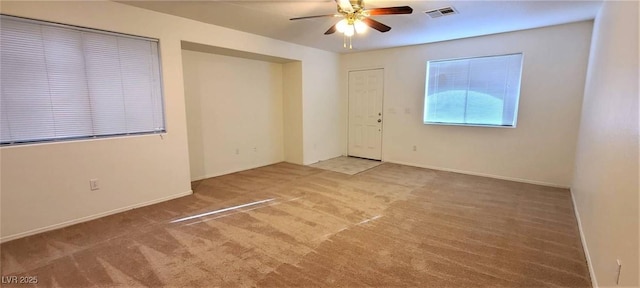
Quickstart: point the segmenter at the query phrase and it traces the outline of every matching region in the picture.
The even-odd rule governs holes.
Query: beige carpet
[[[360,158],[344,156],[338,157],[319,162],[309,165],[310,166],[316,168],[352,175],[363,172],[367,170],[382,164],[381,161],[372,160]]]
[[[194,182],[194,195],[126,212],[58,230],[4,243],[1,247],[2,275],[37,276],[40,286],[49,287],[139,287],[143,286],[192,287],[404,287],[591,287],[569,194],[566,190],[430,170],[386,163],[354,176],[285,163]]]

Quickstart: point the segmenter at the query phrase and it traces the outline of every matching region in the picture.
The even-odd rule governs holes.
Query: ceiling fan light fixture
[[[358,19],[354,21],[354,26],[353,24],[356,33],[361,34],[367,31],[367,27],[368,27],[362,20]]]
[[[355,31],[354,25],[347,25],[344,31],[344,35],[348,37],[350,37],[354,35]]]
[[[320,15],[300,17],[290,18],[290,20],[297,20],[326,17],[345,17],[339,21],[328,29],[324,34],[329,35],[333,34],[337,31],[343,35],[344,43],[344,47],[347,48],[347,40],[349,40],[349,49],[352,48],[351,42],[352,38],[355,34],[363,34],[371,28],[382,33],[389,32],[392,28],[369,17],[369,16],[407,14],[411,14],[414,10],[408,6],[387,7],[368,9],[364,9],[364,0],[334,0],[337,5],[337,14]]]
[[[344,33],[348,25],[349,26],[347,19],[341,19],[336,25],[336,30],[341,33]]]

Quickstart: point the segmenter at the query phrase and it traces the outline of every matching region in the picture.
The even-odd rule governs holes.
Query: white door
[[[376,70],[352,71],[349,72],[349,101],[348,152],[348,156],[353,156],[377,160],[381,160],[382,150],[382,137],[383,85],[383,69],[374,69]]]

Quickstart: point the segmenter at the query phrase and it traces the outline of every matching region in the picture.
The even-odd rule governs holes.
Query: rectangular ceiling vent
[[[457,14],[458,12],[452,7],[443,7],[445,8],[436,9],[424,12],[432,18],[436,18],[449,15]]]

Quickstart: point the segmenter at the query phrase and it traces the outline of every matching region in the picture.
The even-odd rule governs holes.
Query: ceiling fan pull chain
[[[346,35],[343,35],[343,47],[346,48],[346,37],[347,39]]]
[[[349,37],[349,49],[352,49],[352,37]]]

